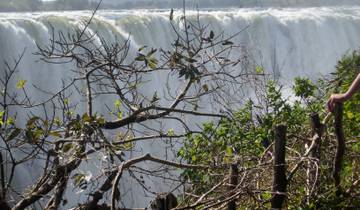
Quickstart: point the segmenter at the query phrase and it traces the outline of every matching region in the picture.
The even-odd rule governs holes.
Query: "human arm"
[[[344,102],[352,97],[360,88],[360,72],[352,83],[348,90],[344,93],[338,94],[332,94],[329,99],[327,103],[328,109],[331,112],[333,112],[335,104],[336,103],[340,103]]]

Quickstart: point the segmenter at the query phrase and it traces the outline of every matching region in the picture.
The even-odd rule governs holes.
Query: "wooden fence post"
[[[320,185],[320,181],[319,176],[320,178],[319,169],[320,163],[321,139],[323,126],[321,123],[318,113],[314,113],[310,115],[312,130],[312,135],[315,137],[311,139],[316,142],[315,143],[314,148],[310,151],[308,164],[307,169],[307,202],[310,203],[310,199],[312,195],[316,193]],[[309,148],[312,142],[308,142],[306,146]]]
[[[343,158],[345,150],[345,138],[343,130],[343,119],[342,121],[343,113],[343,106],[341,103],[337,103],[335,107],[335,121],[334,123],[336,136],[337,138],[337,146],[336,155],[334,161],[334,165],[333,174],[334,182],[336,189],[336,194],[338,197],[341,193],[341,189],[340,182],[341,182],[340,178],[340,174],[342,167]]]
[[[286,197],[286,189],[287,185],[286,172],[285,158],[286,148],[285,149],[286,143],[286,133],[287,127],[284,125],[279,125],[275,127],[275,149],[274,156],[275,154],[274,161],[275,161],[274,170],[273,194],[271,201],[271,208],[274,209],[281,209],[284,201]]]
[[[230,172],[229,187],[229,191],[233,191],[236,187],[238,183],[238,167],[236,163],[235,163],[230,166]],[[228,204],[228,210],[236,210],[236,199],[232,199]],[[236,193],[233,192],[230,196]]]
[[[152,210],[169,210],[176,207],[178,205],[176,196],[172,193],[158,193],[156,197],[151,203],[150,206]]]

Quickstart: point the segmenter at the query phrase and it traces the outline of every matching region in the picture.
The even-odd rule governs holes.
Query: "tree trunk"
[[[311,118],[312,132],[313,137],[314,135],[313,141],[315,141],[315,145],[313,149],[311,151],[309,155],[309,159],[307,169],[307,199],[308,205],[311,201],[311,199],[313,195],[317,194],[317,191],[320,185],[320,181],[319,176],[320,178],[319,170],[318,166],[320,166],[320,153],[321,141],[322,131],[323,125],[321,124],[319,115],[317,113],[313,113],[310,117]],[[311,143],[310,141],[309,143],[305,146],[310,147]]]
[[[271,200],[271,208],[274,209],[281,209],[284,201],[286,197],[286,188],[287,184],[286,175],[285,156],[286,148],[285,149],[286,143],[286,133],[287,127],[284,125],[279,125],[275,127],[275,156],[274,175],[273,192],[273,196]]]
[[[343,158],[345,150],[345,138],[343,130],[343,124],[342,120],[343,110],[343,105],[339,103],[335,105],[335,124],[334,122],[336,136],[337,138],[337,146],[336,155],[334,161],[334,167],[333,174],[334,182],[336,189],[336,194],[338,197],[341,193],[341,189],[340,182],[341,182],[340,178],[340,174],[342,167]]]
[[[230,176],[229,187],[229,191],[233,191],[236,187],[238,183],[238,169],[237,164],[232,164],[230,168]],[[232,199],[228,204],[228,210],[236,210],[236,199]],[[233,193],[229,196],[231,196],[236,192],[231,192]]]

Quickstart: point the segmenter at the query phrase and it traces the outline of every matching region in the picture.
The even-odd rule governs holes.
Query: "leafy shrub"
[[[202,194],[206,193],[228,176],[228,172],[214,166],[228,165],[235,162],[241,168],[242,174],[241,179],[246,180],[246,194],[236,201],[241,210],[246,207],[255,208],[269,208],[269,200],[271,196],[272,173],[271,160],[266,161],[273,139],[273,127],[279,123],[287,125],[287,164],[288,172],[300,159],[305,150],[304,145],[313,136],[309,118],[310,113],[318,112],[322,118],[326,112],[325,103],[330,94],[336,92],[345,92],[349,87],[354,79],[360,72],[360,52],[356,51],[343,57],[336,66],[336,71],[328,78],[321,79],[315,85],[309,78],[294,78],[293,94],[297,97],[295,101],[289,102],[283,95],[282,86],[274,81],[269,81],[264,84],[266,92],[264,99],[257,102],[250,100],[230,118],[210,122],[203,124],[201,134],[187,136],[183,147],[178,151],[178,156],[189,163],[211,165],[215,167],[207,172],[200,172],[193,170],[187,170],[183,172],[183,176],[194,184],[187,190],[193,193]],[[360,208],[359,187],[353,185],[359,182],[360,162],[358,155],[360,151],[360,142],[358,137],[360,133],[360,93],[344,104],[344,130],[346,134],[347,148],[341,174],[341,183],[343,192],[340,196],[336,195],[332,176],[332,162],[335,155],[336,141],[333,127],[330,122],[323,134],[322,141],[320,164],[318,170],[321,187],[310,197],[306,196],[306,167],[301,167],[288,184],[288,198],[286,204],[289,209],[351,209]],[[224,187],[206,195],[213,198],[220,197],[225,194],[229,189]]]

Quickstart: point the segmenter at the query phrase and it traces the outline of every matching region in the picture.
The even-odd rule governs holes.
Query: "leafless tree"
[[[17,81],[17,89],[10,88],[14,83],[16,73],[23,54],[12,64],[6,63],[5,75],[1,79],[1,135],[2,145],[0,153],[1,171],[1,208],[16,210],[28,208],[36,203],[46,209],[58,209],[64,201],[64,195],[71,182],[80,189],[92,188],[84,191],[88,193],[88,199],[78,206],[79,209],[100,209],[106,206],[111,209],[119,209],[123,193],[118,184],[125,170],[146,189],[138,174],[159,176],[171,168],[206,170],[210,167],[229,167],[218,166],[191,165],[154,154],[143,154],[134,157],[129,155],[137,142],[143,141],[162,140],[175,141],[198,131],[186,121],[186,116],[220,118],[228,118],[230,106],[226,97],[231,98],[229,91],[236,92],[247,83],[251,74],[246,67],[246,58],[240,53],[234,59],[233,52],[241,52],[241,46],[234,44],[232,40],[237,34],[226,38],[224,34],[216,34],[208,29],[207,25],[202,24],[199,17],[195,20],[188,20],[184,12],[178,20],[174,20],[174,11],[170,11],[170,23],[176,36],[171,49],[139,48],[135,55],[130,53],[131,43],[130,38],[122,42],[109,43],[103,38],[98,39],[96,32],[91,32],[87,29],[93,20],[95,13],[74,33],[67,34],[54,29],[52,38],[47,46],[38,46],[37,54],[42,62],[65,66],[70,63],[75,69],[63,69],[75,76],[69,81],[64,80],[62,88],[55,92],[51,92],[38,88],[38,90],[50,96],[45,101],[34,101],[26,88],[26,80]],[[42,174],[22,192],[12,188],[16,168],[25,163],[39,161],[42,166]],[[89,179],[79,169],[80,165],[97,154],[107,154],[107,163],[97,176]],[[165,78],[161,92],[154,91],[150,94],[144,94],[142,86],[159,86],[151,78],[158,77]],[[27,121],[19,124],[15,123],[17,117],[16,110],[24,109]],[[147,161],[162,165],[160,169],[141,167],[138,163]],[[218,106],[203,108],[204,100],[217,102]],[[170,121],[176,123],[177,129],[169,129],[162,125]],[[94,108],[96,102],[107,109],[107,113],[102,113]],[[178,177],[169,178],[181,185],[185,181]],[[77,107],[86,104],[86,111],[81,113]],[[107,130],[115,130],[119,135],[110,135]],[[100,100],[105,97],[112,100],[110,104]],[[34,109],[41,110],[44,114],[35,114]]]

